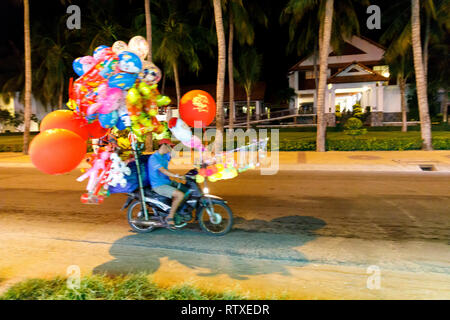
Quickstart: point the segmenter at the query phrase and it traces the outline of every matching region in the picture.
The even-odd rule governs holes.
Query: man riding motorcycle
[[[172,205],[169,213],[165,221],[170,229],[174,229],[175,227],[174,216],[178,208],[184,197],[184,193],[171,185],[171,181],[169,177],[181,179],[185,180],[185,178],[168,170],[168,165],[171,159],[171,155],[170,154],[174,145],[169,139],[161,139],[159,142],[159,149],[152,155],[148,158],[148,175],[153,191],[161,195],[172,199]]]

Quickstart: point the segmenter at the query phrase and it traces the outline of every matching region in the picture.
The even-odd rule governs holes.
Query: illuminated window
[[[389,67],[388,65],[383,65],[379,66],[375,66],[374,65],[373,70],[382,75],[385,77],[389,77],[390,76]]]

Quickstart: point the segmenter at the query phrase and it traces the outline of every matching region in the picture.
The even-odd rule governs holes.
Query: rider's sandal
[[[173,218],[168,218],[166,219],[165,220],[166,228],[170,230],[176,230],[175,223]],[[169,222],[173,222],[174,223],[169,223]]]

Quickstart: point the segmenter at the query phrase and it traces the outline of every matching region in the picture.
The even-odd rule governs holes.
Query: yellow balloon
[[[205,179],[204,177],[200,175],[196,175],[196,182],[199,183],[203,183]]]

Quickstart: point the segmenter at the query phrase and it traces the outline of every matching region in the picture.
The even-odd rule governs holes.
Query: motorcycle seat
[[[171,198],[168,198],[164,196],[160,195],[154,191],[148,188],[147,187],[144,191],[144,195],[147,197],[155,199],[164,203],[168,205],[170,205],[172,202]]]

